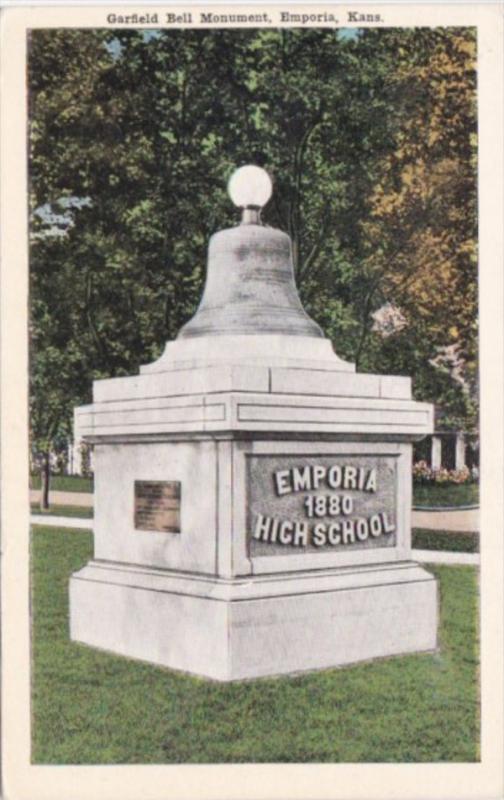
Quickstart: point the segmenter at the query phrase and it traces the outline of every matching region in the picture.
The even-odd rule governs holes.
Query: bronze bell
[[[277,334],[308,337],[324,337],[322,330],[304,311],[295,284],[290,237],[282,231],[262,225],[260,219],[260,209],[268,200],[271,194],[271,182],[268,174],[260,168],[250,165],[238,169],[233,175],[228,187],[233,202],[244,210],[240,226],[216,232],[210,239],[206,283],[200,304],[194,316],[181,329],[177,338],[229,335],[266,335]]]

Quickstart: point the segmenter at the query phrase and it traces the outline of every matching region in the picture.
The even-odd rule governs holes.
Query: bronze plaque
[[[332,456],[325,455],[254,455],[248,457],[247,494],[247,533],[249,556],[259,556],[344,551],[395,546],[396,542],[397,511],[396,506],[397,482],[397,458],[393,456],[342,454]]]
[[[134,486],[135,496],[134,525],[135,529],[151,531],[157,531],[175,533],[180,533],[181,483],[176,481],[135,481]]]

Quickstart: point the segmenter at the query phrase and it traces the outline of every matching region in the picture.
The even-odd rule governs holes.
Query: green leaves
[[[30,174],[33,221],[32,268],[32,363],[40,408],[48,391],[61,391],[62,420],[70,421],[73,405],[88,400],[92,377],[129,374],[158,354],[196,309],[202,289],[208,240],[213,231],[236,223],[238,217],[226,194],[225,184],[235,166],[256,161],[271,172],[276,190],[263,215],[266,223],[287,230],[292,238],[298,284],[307,309],[333,339],[339,354],[372,371],[416,373],[420,396],[431,400],[439,389],[448,405],[460,407],[460,387],[441,389],[443,379],[429,363],[442,344],[450,344],[454,327],[470,372],[475,359],[475,282],[474,77],[470,32],[453,29],[369,29],[348,40],[327,29],[163,30],[150,39],[138,30],[57,30],[33,30],[30,41]],[[383,341],[373,327],[373,313],[387,301],[406,309],[409,327]],[[44,205],[71,218],[72,224],[53,226],[37,213]],[[43,350],[53,348],[62,352],[61,379],[57,384]],[[429,266],[446,277],[429,292]],[[57,211],[62,196],[86,202]],[[45,428],[41,411],[37,417],[36,430]]]

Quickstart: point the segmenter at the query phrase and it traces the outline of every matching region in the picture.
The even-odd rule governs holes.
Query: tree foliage
[[[339,355],[356,361],[361,369],[415,374],[417,397],[442,401],[452,416],[467,422],[473,413],[476,346],[475,44],[472,29],[368,29],[352,39],[328,29],[289,30],[143,31],[33,30],[29,57],[32,239],[31,243],[33,440],[45,449],[68,428],[72,406],[89,400],[92,378],[130,374],[157,355],[194,311],[203,285],[208,238],[214,231],[237,222],[226,194],[226,180],[237,165],[253,162],[265,166],[274,177],[275,191],[264,221],[288,231],[292,239],[297,279],[304,305],[332,339]],[[376,324],[376,313],[386,305],[399,309],[406,324],[386,337]],[[458,373],[443,360],[445,351],[458,361]]]
[[[403,349],[405,338],[413,350],[411,368],[419,377],[419,387],[425,399],[443,401],[453,424],[474,424],[476,380],[477,268],[476,159],[475,37],[472,29],[431,31],[422,29],[399,35],[393,33],[380,38],[380,44],[395,57],[396,69],[390,80],[396,99],[395,108],[400,111],[394,150],[381,163],[379,176],[371,195],[370,214],[361,223],[368,250],[361,267],[370,275],[371,297],[374,293],[400,307],[409,323],[393,343]],[[376,40],[376,31],[368,37],[372,43]]]

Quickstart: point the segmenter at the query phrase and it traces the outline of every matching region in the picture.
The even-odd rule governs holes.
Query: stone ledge
[[[334,351],[330,340],[316,336],[277,334],[255,334],[238,335],[209,335],[171,341],[167,342],[162,356],[156,361],[139,368],[142,374],[150,374],[186,368],[195,368],[227,364],[246,365],[255,367],[286,366],[327,369],[348,373],[355,372],[355,365],[338,357]]]
[[[249,392],[271,394],[306,394],[312,396],[351,397],[411,400],[411,379],[403,376],[386,376],[342,371],[333,367],[299,366],[286,367],[236,364],[216,364],[208,366],[196,366],[142,374],[136,376],[97,380],[93,387],[93,398],[95,402],[115,402],[119,401],[162,398],[230,392]]]
[[[132,588],[186,595],[224,602],[234,602],[262,598],[309,594],[322,592],[365,589],[370,586],[399,584],[407,582],[434,581],[434,577],[413,561],[388,562],[376,564],[303,570],[281,573],[243,576],[232,579],[226,579],[215,576],[153,568],[116,562],[93,560],[73,575],[73,579],[98,583],[115,584]]]
[[[226,392],[182,398],[165,397],[129,399],[101,402],[75,410],[76,426],[82,436],[93,437],[131,434],[138,435],[200,432],[215,433],[225,431],[325,433],[356,434],[407,435],[418,438],[432,432],[433,412],[431,405],[408,400],[390,400],[382,398],[328,397],[317,395],[297,395]]]
[[[229,599],[230,583],[169,575],[156,576],[152,570],[103,568],[91,563],[70,579],[70,633],[73,640],[123,655],[222,681],[238,680],[340,666],[379,657],[433,650],[437,647],[437,589],[434,577],[416,564],[351,571],[337,575],[324,577],[311,578],[302,586],[303,576],[277,576],[271,580],[233,581],[240,596]],[[283,581],[284,591],[273,592]]]

